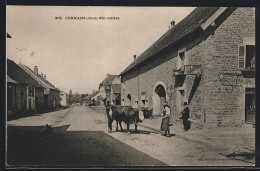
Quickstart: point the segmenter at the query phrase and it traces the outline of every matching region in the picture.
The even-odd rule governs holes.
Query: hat
[[[188,105],[188,103],[186,102],[184,102],[184,105]]]

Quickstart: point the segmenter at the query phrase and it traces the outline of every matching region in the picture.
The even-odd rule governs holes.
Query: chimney
[[[168,26],[169,29],[175,26],[175,21],[173,20],[170,24],[169,28]]]
[[[46,74],[44,74],[44,80],[46,80]]]
[[[43,73],[41,73],[41,77],[43,78]]]
[[[107,74],[107,77],[111,75],[109,74]]]
[[[134,60],[136,60],[136,55],[134,55]]]
[[[36,65],[34,68],[34,72],[37,76],[38,74],[38,67]]]

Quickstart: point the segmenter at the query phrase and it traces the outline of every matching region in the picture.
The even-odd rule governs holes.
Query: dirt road
[[[40,116],[36,116],[10,121],[8,123],[9,127],[8,131],[9,143],[13,143],[9,148],[10,160],[17,160],[20,154],[15,154],[12,150],[16,144],[17,131],[23,129],[13,126],[26,126],[30,127],[43,126],[47,124],[52,125],[50,130],[52,130],[46,138],[37,135],[39,130],[33,133],[32,137],[39,137],[45,146],[38,148],[37,138],[33,150],[30,150],[29,156],[36,156],[32,153],[49,150],[51,155],[57,156],[70,157],[65,159],[60,159],[56,156],[57,160],[48,160],[48,154],[44,153],[42,160],[40,156],[37,160],[45,164],[78,165],[88,166],[92,165],[97,166],[153,166],[151,165],[160,166],[166,164],[172,166],[253,166],[253,162],[233,159],[222,154],[224,149],[220,146],[216,147],[176,136],[173,133],[171,137],[165,137],[149,128],[138,126],[138,132],[134,134],[133,125],[130,126],[131,134],[124,132],[115,132],[115,121],[113,124],[113,133],[108,133],[107,128],[107,120],[106,115],[97,112],[86,106],[77,106],[61,111],[48,113]],[[20,148],[30,149],[30,144],[26,143]],[[107,161],[103,161],[110,156],[115,156]],[[47,148],[57,149],[53,152]],[[22,136],[29,134],[25,131]],[[100,151],[103,151],[104,155],[100,155]],[[84,161],[77,160],[82,157]],[[26,142],[28,138],[21,140]],[[126,127],[123,123],[123,128],[126,129]],[[93,154],[92,157],[87,154]],[[21,160],[20,164],[25,161]],[[89,162],[87,158],[91,158]],[[61,161],[61,163],[56,161]]]

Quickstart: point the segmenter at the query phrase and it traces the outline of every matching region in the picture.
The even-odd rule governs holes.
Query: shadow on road
[[[34,116],[40,116],[45,113],[57,111],[63,110],[68,108],[70,107],[65,107],[61,106],[56,108],[50,109],[44,109],[36,111],[32,111],[28,112],[30,111],[19,112],[15,114],[11,115],[8,115],[7,117],[7,121],[9,121],[17,119],[29,117]]]
[[[32,167],[43,166],[47,167],[82,166],[88,167],[95,166],[103,167],[108,166],[166,166],[166,164],[143,153],[101,131],[65,131],[68,129],[69,125],[59,127],[41,126],[34,127],[28,126],[24,127],[18,126],[8,126],[7,131],[7,164],[9,167],[28,166]],[[145,131],[141,131],[138,133],[150,133]]]

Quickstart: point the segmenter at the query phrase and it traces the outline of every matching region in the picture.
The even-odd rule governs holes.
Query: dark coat
[[[189,113],[189,108],[187,107],[185,107],[181,113],[182,113],[182,119],[187,119],[191,116],[189,116],[190,111]]]

